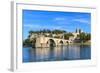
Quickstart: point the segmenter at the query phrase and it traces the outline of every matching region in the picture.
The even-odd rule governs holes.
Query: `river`
[[[60,61],[67,60],[65,61],[72,60],[82,60],[91,59],[91,46],[89,45],[68,45],[66,46],[53,47],[49,48],[35,48],[27,47],[23,48],[23,61],[24,63],[29,62],[40,62],[43,61],[41,62],[46,61]]]

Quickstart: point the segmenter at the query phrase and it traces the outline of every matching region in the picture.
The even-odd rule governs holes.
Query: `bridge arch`
[[[69,41],[66,41],[67,44],[69,44]]]
[[[50,47],[55,47],[56,45],[56,44],[55,40],[51,39],[48,39],[46,43],[47,46]]]
[[[63,45],[64,43],[61,39],[59,42],[59,45]]]

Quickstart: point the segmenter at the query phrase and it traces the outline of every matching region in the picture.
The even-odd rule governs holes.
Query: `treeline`
[[[35,33],[39,34],[37,33],[48,33],[57,34],[66,33],[66,31],[62,30],[55,29],[55,30],[43,29],[44,30],[32,31],[34,30],[29,31],[29,34]]]
[[[29,39],[31,38],[28,38],[23,41],[23,46],[26,47],[35,47],[36,39],[37,38],[35,38],[31,40]]]
[[[79,34],[76,39],[80,40],[79,41],[79,42],[83,42],[83,43],[88,41],[91,40],[91,34],[89,33],[85,33],[83,32]]]
[[[32,45],[32,43],[29,38],[25,39],[23,42],[23,46],[26,47],[31,47]]]

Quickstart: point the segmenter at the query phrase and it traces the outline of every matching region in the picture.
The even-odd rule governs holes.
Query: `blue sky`
[[[90,13],[70,12],[65,12],[51,11],[47,11],[31,10],[23,10],[23,17],[22,15],[23,19],[23,38],[26,39],[29,34],[28,32],[31,30],[35,31],[44,29],[48,29],[52,30],[57,29],[64,30],[70,32],[75,32],[76,28],[83,30],[85,32],[90,33],[91,31],[91,15]]]

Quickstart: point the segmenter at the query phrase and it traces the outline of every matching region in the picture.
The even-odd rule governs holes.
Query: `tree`
[[[32,35],[32,33],[35,33],[31,30],[30,29],[29,34]]]
[[[81,42],[85,42],[85,37],[86,37],[85,33],[80,33],[79,36],[79,38]]]
[[[64,35],[64,39],[67,39],[68,41],[69,37],[74,36],[72,33],[67,33],[65,34]]]
[[[85,42],[91,39],[91,35],[89,34],[87,34],[83,32],[84,33],[80,33],[77,37],[79,38],[80,42]]]
[[[25,39],[23,42],[23,46],[27,46],[28,47],[32,46],[32,44],[30,40],[31,39]]]
[[[86,40],[91,40],[91,35],[89,34],[86,35]]]
[[[53,30],[52,33],[55,34],[59,34],[66,33],[66,31],[62,30],[55,29],[57,30]]]

